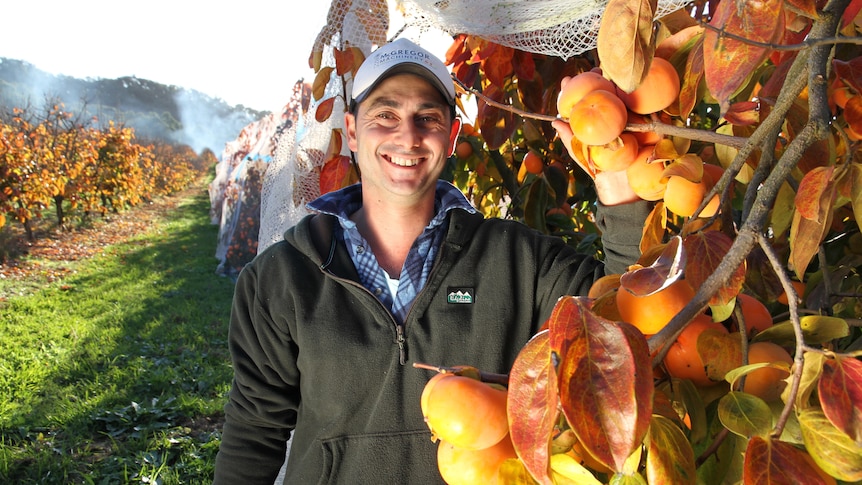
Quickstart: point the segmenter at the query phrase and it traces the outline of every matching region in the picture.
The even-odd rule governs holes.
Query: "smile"
[[[423,159],[419,158],[414,158],[410,159],[394,157],[386,157],[390,162],[396,165],[404,167],[411,167],[419,164],[419,162]]]

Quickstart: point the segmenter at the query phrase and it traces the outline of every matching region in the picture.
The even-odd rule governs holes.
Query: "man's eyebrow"
[[[369,109],[373,108],[382,107],[399,108],[404,104],[398,98],[390,97],[380,97],[372,100],[368,107]],[[430,109],[437,109],[446,111],[447,107],[444,103],[435,101],[426,101],[419,106],[419,110]]]

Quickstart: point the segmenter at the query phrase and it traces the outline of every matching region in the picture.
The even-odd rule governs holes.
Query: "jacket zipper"
[[[406,365],[406,339],[404,335],[404,325],[397,322],[392,314],[374,294],[362,285],[355,281],[337,276],[330,271],[324,268],[319,268],[323,273],[339,281],[356,287],[364,291],[378,303],[389,317],[390,321],[394,326],[396,331],[396,342],[399,353],[399,362],[401,366]]]
[[[402,366],[406,364],[405,338],[403,330],[403,325],[396,323],[397,342],[399,350],[399,361]]]
[[[335,249],[334,244],[331,248],[328,261],[319,266],[319,270],[323,273],[335,279],[357,287],[361,289],[371,296],[384,310],[391,322],[395,326],[396,334],[396,343],[398,347],[400,365],[406,365],[406,339],[404,335],[404,328],[405,324],[399,324],[392,314],[374,294],[358,282],[345,278],[340,277],[331,272],[328,268],[333,256]],[[437,256],[437,260],[433,265],[428,277],[428,281],[431,281],[438,269],[438,265],[444,254],[446,244],[444,242],[439,249],[441,251]],[[414,299],[405,317],[405,322],[408,320],[416,301],[427,291],[427,281],[426,284],[419,292]]]

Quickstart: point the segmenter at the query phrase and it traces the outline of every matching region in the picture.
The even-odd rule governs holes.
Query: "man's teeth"
[[[417,165],[419,163],[419,159],[408,159],[392,157],[389,160],[393,163],[400,166],[408,167]]]

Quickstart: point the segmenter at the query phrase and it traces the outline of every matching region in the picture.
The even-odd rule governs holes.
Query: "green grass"
[[[76,264],[74,274],[28,295],[11,298],[0,306],[0,483],[32,484],[103,483],[150,483],[177,484],[210,483],[220,436],[222,409],[232,376],[226,342],[233,281],[215,274],[217,262],[214,256],[218,228],[208,221],[209,198],[201,189],[144,234],[106,249],[102,254]]]

